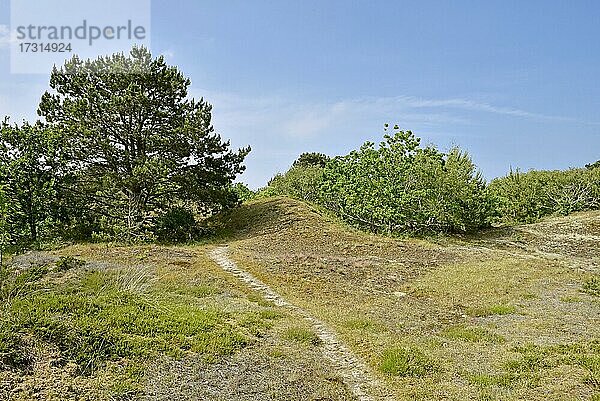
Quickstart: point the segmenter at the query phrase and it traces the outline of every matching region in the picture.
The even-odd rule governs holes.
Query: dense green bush
[[[525,173],[518,171],[511,171],[507,176],[493,180],[489,186],[490,192],[496,200],[496,209],[499,223],[526,223],[533,222],[546,215],[565,215],[575,212],[600,208],[600,167],[591,169],[572,169],[564,171],[532,171]]]
[[[391,233],[409,232],[416,233],[451,232],[465,232],[488,226],[492,208],[487,192],[485,182],[468,155],[457,148],[445,154],[431,147],[420,147],[420,140],[409,131],[398,131],[396,126],[394,135],[385,135],[385,139],[377,149],[373,143],[367,142],[357,151],[353,151],[349,155],[335,158],[328,163],[324,170],[323,180],[320,190],[320,199],[322,204],[350,223],[374,232]]]
[[[237,183],[232,186],[232,190],[240,203],[246,202],[252,199],[252,198],[257,194],[246,185],[242,183]]]
[[[318,202],[320,198],[319,188],[323,177],[323,168],[317,165],[299,165],[291,167],[285,174],[278,174],[269,182],[267,187],[260,191],[260,196],[270,196],[283,195],[292,197],[300,200],[312,202]]]
[[[183,207],[173,207],[157,219],[155,231],[158,240],[164,242],[183,242],[192,240],[198,233],[198,226],[193,212]]]
[[[467,153],[455,148],[444,154],[433,147],[422,147],[419,139],[409,131],[399,131],[396,126],[391,136],[386,125],[384,140],[377,148],[371,141],[347,155],[331,159],[321,153],[303,153],[286,173],[277,174],[257,196],[284,195],[322,205],[346,221],[363,229],[380,233],[410,233],[417,234],[451,232],[460,233],[473,231],[495,224],[530,223],[550,214],[565,215],[578,211],[600,208],[600,169],[597,162],[584,168],[561,171],[533,171],[526,173],[511,171],[506,177],[498,178],[487,184]]]

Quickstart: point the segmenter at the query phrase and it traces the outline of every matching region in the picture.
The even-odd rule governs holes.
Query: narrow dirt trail
[[[312,316],[306,311],[292,304],[279,295],[269,287],[251,274],[238,267],[227,255],[228,251],[227,247],[219,247],[210,252],[210,257],[224,270],[232,274],[256,291],[261,293],[265,298],[278,306],[287,308],[310,323],[313,329],[323,343],[323,353],[335,367],[355,396],[361,401],[374,401],[393,400],[394,398],[385,388],[382,383],[373,377],[365,363],[356,356],[342,343],[338,340],[334,332],[318,319]]]

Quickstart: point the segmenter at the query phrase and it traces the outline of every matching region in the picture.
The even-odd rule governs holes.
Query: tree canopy
[[[231,190],[232,180],[245,169],[243,161],[250,147],[232,151],[229,142],[222,140],[211,124],[211,106],[203,99],[197,100],[188,98],[188,89],[191,82],[176,67],[168,66],[163,57],[154,58],[146,48],[133,48],[129,55],[117,54],[92,60],[81,60],[77,57],[68,60],[63,67],[53,69],[50,79],[51,90],[43,94],[38,112],[49,128],[62,134],[62,142],[69,156],[69,165],[73,179],[71,189],[101,221],[125,223],[123,229],[128,234],[143,233],[159,215],[165,213],[174,205],[191,204],[199,214],[209,214],[235,204],[235,192]]]

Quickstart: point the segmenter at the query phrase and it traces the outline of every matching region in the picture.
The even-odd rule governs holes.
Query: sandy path
[[[227,247],[219,247],[210,252],[210,257],[224,270],[232,274],[256,291],[261,293],[265,298],[279,306],[289,309],[310,323],[313,329],[323,343],[323,353],[337,369],[346,384],[360,401],[390,400],[394,399],[379,381],[373,377],[365,363],[356,356],[343,344],[337,338],[334,332],[323,323],[304,310],[292,304],[279,295],[268,286],[249,273],[238,267],[227,255]]]

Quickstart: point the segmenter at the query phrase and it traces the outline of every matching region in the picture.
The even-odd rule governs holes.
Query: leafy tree
[[[261,196],[270,196],[283,195],[305,201],[318,203],[320,197],[320,193],[319,189],[323,175],[323,168],[319,165],[294,165],[284,174],[277,174],[269,181],[268,186],[261,191]]]
[[[254,191],[249,188],[246,184],[242,183],[237,183],[233,185],[233,190],[235,193],[237,197],[240,202],[245,202],[252,199],[255,195],[256,195]]]
[[[10,125],[7,118],[2,124],[0,131],[0,184],[2,188],[4,200],[4,225],[6,232],[12,236],[15,241],[21,242],[26,241],[35,242],[40,239],[40,230],[49,228],[60,216],[57,200],[57,185],[60,175],[61,157],[60,136],[45,127],[40,123],[32,125],[26,122],[21,125]]]
[[[72,168],[76,173],[71,189],[104,226],[118,225],[113,231],[120,231],[129,238],[142,235],[154,224],[156,217],[182,200],[196,202],[196,208],[200,213],[208,214],[237,203],[230,189],[234,178],[245,169],[242,163],[250,148],[240,149],[236,152],[230,150],[230,143],[222,141],[211,125],[211,106],[202,99],[188,99],[189,80],[177,68],[166,65],[163,57],[154,58],[146,48],[133,48],[129,55],[120,54],[83,61],[75,56],[62,67],[53,69],[50,80],[51,91],[43,95],[38,112],[49,125],[64,132],[68,141]]]
[[[334,158],[325,167],[320,196],[323,204],[348,222],[375,232],[391,233],[410,232],[415,233],[438,232],[462,232],[474,230],[487,225],[490,209],[484,181],[469,157],[457,149],[445,154],[431,147],[421,148],[419,139],[411,131],[400,131],[396,125],[393,134],[388,134],[388,125],[384,139],[376,149],[374,142],[368,142],[346,156]]]
[[[585,166],[586,168],[591,170],[593,169],[600,168],[600,160],[597,161],[593,163],[589,164],[588,164]]]
[[[324,168],[327,163],[330,159],[328,156],[322,153],[310,152],[305,152],[300,155],[293,163],[292,167],[312,167],[314,166]]]

